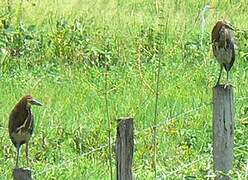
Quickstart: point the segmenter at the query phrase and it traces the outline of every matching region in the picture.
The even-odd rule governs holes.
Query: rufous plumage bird
[[[26,95],[16,104],[14,108],[11,112],[9,118],[9,126],[8,124],[9,135],[12,142],[16,148],[17,153],[16,158],[16,167],[18,167],[19,156],[20,150],[21,145],[26,144],[26,154],[27,166],[29,163],[28,155],[29,151],[29,141],[32,135],[34,128],[34,118],[33,114],[31,110],[31,105],[43,106],[42,105],[42,104],[38,101],[34,99],[31,95]]]
[[[217,82],[217,86],[220,82],[220,80],[223,68],[224,67],[227,73],[227,81],[228,83],[229,76],[229,72],[231,69],[235,60],[235,55],[234,40],[234,36],[232,31],[234,31],[233,27],[225,21],[223,20],[219,20],[215,25],[212,31],[212,45],[213,53],[220,65],[221,69],[220,68],[220,73]]]

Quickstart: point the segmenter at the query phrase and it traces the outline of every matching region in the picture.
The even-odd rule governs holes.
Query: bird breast
[[[226,65],[230,63],[231,63],[232,59],[232,50],[224,48],[219,48],[217,45],[216,47],[215,54],[217,59],[220,64],[224,64]]]
[[[31,136],[31,134],[27,131],[20,131],[22,130],[18,131],[16,134],[15,132],[11,133],[12,140],[13,138],[15,142],[17,144],[22,144],[29,141],[29,140]]]

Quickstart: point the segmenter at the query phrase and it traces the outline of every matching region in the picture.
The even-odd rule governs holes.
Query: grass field
[[[43,107],[34,107],[36,129],[30,144],[31,167],[35,179],[110,179],[108,140],[109,127],[111,127],[111,140],[115,141],[117,118],[125,116],[135,117],[135,147],[133,168],[135,179],[154,179],[153,153],[153,134],[151,128],[154,124],[156,93],[159,93],[157,111],[157,179],[206,179],[213,176],[212,147],[212,88],[216,83],[220,67],[212,54],[210,35],[211,29],[217,20],[223,18],[229,20],[237,29],[236,33],[238,50],[237,59],[232,70],[231,82],[235,87],[235,161],[231,176],[235,179],[248,179],[248,145],[247,141],[248,105],[248,49],[247,44],[248,36],[247,11],[248,5],[246,0],[236,1],[210,1],[213,8],[206,12],[204,25],[201,13],[207,1],[189,0],[131,0],[127,1],[123,0],[57,0],[29,1],[7,0],[0,2],[0,49],[0,150],[0,179],[10,179],[15,162],[15,149],[9,138],[7,127],[9,114],[12,108],[23,95],[31,94],[43,103]],[[115,158],[113,145],[111,155],[115,180]],[[25,154],[22,148],[21,163],[25,168]],[[160,68],[159,87],[157,91],[157,69]],[[222,73],[222,83],[227,75]]]

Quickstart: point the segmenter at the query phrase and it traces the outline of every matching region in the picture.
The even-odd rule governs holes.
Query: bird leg
[[[223,65],[221,65],[219,76],[217,81],[216,86],[219,85],[222,72],[223,68]]]
[[[227,71],[227,82],[229,82],[229,71]]]
[[[16,168],[18,168],[19,156],[20,150],[20,146],[19,143],[16,147],[17,152],[16,157],[17,155],[16,160]]]
[[[27,166],[29,166],[29,153],[28,155],[29,151],[28,153],[29,149],[28,142],[26,142],[26,150],[25,148],[26,154]]]
[[[224,88],[228,87],[229,86],[234,86],[230,83],[232,82],[229,82],[229,71],[227,71],[227,82],[225,84]]]

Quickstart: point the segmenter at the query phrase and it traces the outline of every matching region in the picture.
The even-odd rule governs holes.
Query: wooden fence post
[[[134,145],[134,139],[133,134],[134,136],[133,129],[133,118],[120,118],[122,119],[118,119],[117,134],[116,147],[116,151],[117,171],[117,180],[131,180],[133,179],[132,168],[133,155]]]
[[[15,168],[13,171],[13,179],[16,180],[32,180],[31,174],[31,170],[20,168]]]
[[[233,157],[234,137],[234,125],[235,127],[234,118],[235,114],[234,105],[234,95],[232,86],[218,85],[213,88],[213,151],[214,169],[216,173],[216,179],[221,180],[231,179],[227,174],[233,167],[233,163],[234,155]]]

